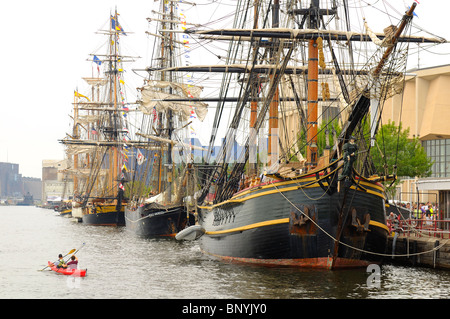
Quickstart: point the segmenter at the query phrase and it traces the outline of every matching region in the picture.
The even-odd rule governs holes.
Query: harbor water
[[[23,206],[0,206],[0,298],[6,299],[84,299],[192,299],[302,299],[306,298],[323,299],[392,299],[403,298],[444,299],[449,298],[450,286],[450,272],[425,268],[413,268],[386,264],[381,266],[379,274],[362,269],[330,271],[253,266],[223,262],[203,254],[196,242],[179,242],[173,239],[158,240],[138,238],[124,227],[100,227],[83,225],[59,216],[52,210]],[[67,254],[70,250],[80,248],[84,242],[84,247],[77,253],[80,268],[88,268],[87,277],[79,278],[60,275],[48,270],[39,271],[47,265],[47,261],[54,261],[60,253]]]

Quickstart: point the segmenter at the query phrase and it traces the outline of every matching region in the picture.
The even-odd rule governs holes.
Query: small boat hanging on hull
[[[205,232],[205,231],[203,227],[199,225],[194,225],[186,228],[179,232],[175,237],[178,240],[188,240],[188,241],[192,240],[196,240],[200,238]]]

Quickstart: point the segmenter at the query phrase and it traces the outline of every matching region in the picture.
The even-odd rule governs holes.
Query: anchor
[[[364,216],[364,223],[362,224],[356,214],[357,212],[355,208],[353,208],[351,214],[352,212],[352,220],[351,225],[355,227],[356,227],[357,232],[369,231],[370,215],[371,214],[367,213]]]

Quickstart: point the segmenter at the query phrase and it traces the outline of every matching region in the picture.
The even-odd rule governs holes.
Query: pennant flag
[[[122,170],[123,171],[127,172],[128,171],[126,165],[125,167],[125,163],[124,165],[123,163]]]
[[[74,95],[77,97],[85,98],[89,101],[91,100],[87,97],[81,94],[76,91],[74,91]]]
[[[145,160],[145,157],[143,155],[140,151],[141,150],[138,150],[137,159],[137,163],[138,165],[142,165]]]

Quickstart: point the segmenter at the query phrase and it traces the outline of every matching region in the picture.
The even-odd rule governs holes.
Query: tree
[[[428,157],[417,136],[412,139],[409,138],[409,128],[403,130],[401,122],[397,127],[394,122],[389,121],[389,123],[382,126],[376,137],[376,141],[378,145],[371,149],[371,154],[377,174],[383,174],[387,173],[385,168],[390,169],[397,166],[397,176],[414,177],[426,177],[431,176],[431,169],[433,162]]]

